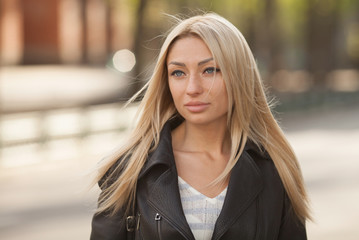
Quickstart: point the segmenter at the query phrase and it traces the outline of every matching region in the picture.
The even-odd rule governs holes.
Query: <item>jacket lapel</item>
[[[213,239],[219,239],[231,226],[244,212],[253,202],[256,198],[259,193],[262,189],[262,181],[260,171],[255,164],[253,160],[245,150],[232,170],[228,187],[227,193],[222,210],[217,220],[212,238]]]
[[[178,185],[178,177],[173,154],[171,134],[171,130],[177,126],[180,122],[168,121],[161,132],[160,141],[156,149],[149,157],[146,164],[140,173],[139,178],[141,178],[148,174],[152,178],[154,173],[158,170],[161,165],[162,172],[159,174],[157,179],[153,179],[154,182],[149,190],[148,199],[148,203],[179,232],[187,239],[195,239],[187,222],[183,210]]]
[[[156,182],[152,189],[148,199],[149,204],[179,232],[187,239],[195,239],[192,233],[184,215],[179,193],[178,186],[178,179],[176,171],[174,167],[172,167],[162,174]]]

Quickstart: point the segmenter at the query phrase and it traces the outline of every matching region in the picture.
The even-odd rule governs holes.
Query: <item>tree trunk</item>
[[[143,82],[141,78],[142,72],[145,64],[144,63],[144,55],[143,53],[144,49],[142,45],[143,44],[144,36],[144,26],[143,22],[147,0],[140,0],[139,3],[137,10],[137,18],[135,35],[134,44],[134,53],[136,57],[136,64],[134,68],[134,84],[133,82],[132,87],[130,90],[129,94],[132,95],[138,91],[143,85]]]
[[[328,72],[334,69],[335,63],[335,44],[338,16],[337,7],[338,3],[336,1],[332,1],[332,5],[327,7],[328,1],[317,1],[307,0],[308,8],[307,37],[307,70],[313,75],[315,86],[318,88],[322,88],[325,84],[326,76]]]
[[[87,0],[80,0],[81,15],[82,29],[82,42],[81,46],[82,50],[81,51],[82,53],[81,62],[84,64],[88,63],[88,59],[87,46],[88,45],[87,40],[87,34],[88,36],[87,29]]]
[[[267,79],[276,71],[282,67],[281,53],[280,34],[279,26],[277,21],[276,14],[277,9],[276,2],[272,0],[265,0],[264,3],[263,12],[259,16],[261,17],[254,16],[254,19],[257,19],[257,35],[255,43],[255,49],[256,53],[261,61],[260,64],[261,69],[263,72],[263,78]]]
[[[112,20],[113,13],[112,12],[113,7],[111,7],[110,3],[107,1],[106,3],[105,1],[106,15],[106,53],[107,57],[112,53],[113,49],[112,43],[113,37]]]

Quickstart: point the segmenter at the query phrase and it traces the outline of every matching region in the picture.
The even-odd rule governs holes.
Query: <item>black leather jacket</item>
[[[300,240],[307,239],[305,228],[296,217],[293,211],[275,167],[269,156],[258,149],[255,145],[248,142],[242,155],[232,170],[227,192],[222,210],[217,220],[213,234],[212,239],[226,239],[231,240],[235,239],[248,240]],[[167,123],[162,131],[158,147],[149,157],[139,176],[137,190],[135,231],[129,234],[126,230],[126,217],[120,210],[115,216],[110,217],[105,214],[101,214],[93,216],[92,225],[91,240],[109,240],[128,239],[133,236],[137,239],[154,240],[158,239],[171,240],[195,240],[187,222],[182,209],[178,185],[178,177],[174,160],[171,139],[171,130],[179,124],[172,121]]]

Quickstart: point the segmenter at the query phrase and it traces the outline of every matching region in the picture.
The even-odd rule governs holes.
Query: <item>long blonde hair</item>
[[[192,35],[199,37],[206,43],[221,71],[227,90],[229,100],[228,113],[228,128],[231,135],[231,154],[230,159],[223,173],[218,177],[217,182],[227,177],[242,153],[248,139],[261,146],[269,153],[277,169],[293,208],[299,219],[304,221],[310,217],[307,197],[299,165],[292,149],[272,114],[266,96],[260,75],[253,55],[245,39],[238,29],[223,17],[213,13],[208,13],[183,20],[177,19],[178,23],[168,34],[163,44],[151,78],[145,85],[130,101],[136,99],[141,93],[145,93],[139,107],[140,114],[137,124],[127,142],[116,153],[112,154],[100,170],[97,180],[103,179],[103,191],[100,197],[98,212],[107,211],[115,212],[122,208],[129,209],[134,201],[138,176],[147,159],[149,153],[155,149],[159,141],[160,132],[166,122],[177,113],[168,86],[166,60],[168,52],[172,45],[177,39]]]

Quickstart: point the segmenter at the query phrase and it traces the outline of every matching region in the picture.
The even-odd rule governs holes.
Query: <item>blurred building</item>
[[[109,54],[115,49],[128,46],[129,41],[121,39],[119,31],[122,28],[113,16],[112,11],[106,1],[99,0],[0,0],[0,63],[3,65],[26,64],[45,64],[80,63],[103,64],[106,60]]]

